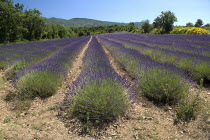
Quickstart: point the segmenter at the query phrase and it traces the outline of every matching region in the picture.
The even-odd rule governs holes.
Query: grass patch
[[[160,69],[148,69],[143,75],[139,81],[138,88],[145,96],[154,101],[157,103],[164,104],[174,104],[178,102],[181,99],[185,98],[189,91],[189,86],[188,84],[180,75],[173,72],[169,72],[168,70]]]
[[[36,72],[33,72],[25,75],[20,78],[17,82],[17,86],[20,92],[19,97],[23,100],[32,99],[36,97],[46,98],[52,96],[57,90],[61,84],[61,82],[63,78],[58,76],[58,75],[45,71],[40,71]]]
[[[72,100],[72,104],[69,104],[68,113],[69,113],[74,116],[81,120],[87,124],[92,122],[107,123],[116,120],[119,116],[123,116],[128,108],[128,103],[127,98],[125,94],[125,91],[121,85],[115,81],[110,79],[102,79],[104,80],[90,82],[84,86],[78,88],[77,93]]]

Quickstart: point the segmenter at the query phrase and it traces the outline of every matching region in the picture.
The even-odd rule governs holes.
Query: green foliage
[[[176,116],[178,120],[186,121],[190,121],[191,119],[195,119],[196,116],[199,111],[200,107],[199,109],[200,104],[200,100],[198,95],[196,96],[191,95],[191,96],[184,99],[185,100],[181,100],[181,101],[178,105],[178,110],[177,108]]]
[[[150,33],[151,29],[152,31],[152,26],[149,22],[149,20],[146,20],[142,22],[142,28],[141,26],[142,33]]]
[[[14,4],[12,0],[9,1],[7,0],[3,1],[0,1],[0,14],[1,12],[0,21],[0,43],[5,43],[19,41],[26,39],[29,40],[36,40],[41,39],[42,34],[43,30],[45,27],[45,23],[43,18],[39,16],[42,14],[37,10],[36,9],[23,11],[24,6],[18,3],[16,4]]]
[[[22,34],[21,34],[23,30],[22,23],[21,14],[20,14],[23,8],[23,5],[13,5],[13,1],[9,0],[4,0],[6,1],[0,1],[0,14],[1,12],[0,21],[0,43],[5,42],[12,42],[16,40],[17,40],[22,37]]]
[[[14,4],[12,0],[5,0],[0,2],[0,14],[1,12],[0,21],[0,43],[6,44],[11,42],[15,42],[32,41],[44,39],[54,39],[74,37],[82,36],[99,34],[104,33],[109,33],[126,31],[131,32],[137,32],[137,26],[141,26],[141,22],[133,23],[128,23],[130,24],[122,23],[108,22],[89,19],[79,18],[68,20],[53,18],[48,19],[41,17],[41,13],[39,10],[35,9],[24,10],[24,5],[18,3]]]
[[[83,87],[81,87],[77,90],[77,94],[72,98],[74,98],[72,102],[73,102],[70,106],[69,111],[75,116],[80,119],[84,121],[88,121],[95,122],[96,120],[100,122],[101,123],[113,121],[119,117],[120,116],[124,115],[128,107],[127,96],[126,98],[125,92],[121,85],[116,82],[116,81],[109,79],[104,79],[100,81],[93,81],[89,83]]]
[[[153,23],[155,29],[156,28],[162,28],[164,31],[164,33],[168,33],[173,30],[173,25],[175,21],[176,23],[177,19],[174,14],[174,13],[170,11],[165,11],[167,12],[161,12],[161,15],[156,18]]]
[[[17,63],[13,66],[14,70],[17,70],[22,69],[26,66],[26,62],[24,60],[22,61],[21,61]]]
[[[188,22],[187,24],[186,22],[186,27],[193,27],[194,26],[192,22]]]
[[[130,23],[129,24],[125,26],[125,30],[129,32],[133,32],[131,31],[135,30],[135,28],[136,28],[134,23],[132,22]]]
[[[179,75],[169,71],[162,69],[151,69],[144,73],[139,81],[138,89],[147,97],[157,103],[164,104],[173,104],[177,103],[180,99],[182,99],[187,95],[189,88],[189,86],[187,82]]]
[[[40,71],[36,72],[33,72],[25,75],[20,78],[17,82],[17,86],[20,92],[20,99],[24,100],[27,99],[32,99],[36,97],[38,97],[45,98],[53,95],[57,90],[60,85],[60,84],[63,79],[63,77],[60,77],[60,76],[53,73],[47,72]]]
[[[209,64],[210,66],[209,62],[201,62],[197,64],[193,67],[195,67],[194,70],[193,72],[192,70],[192,74],[191,74],[193,79],[198,82],[200,82],[201,79],[206,78],[210,76],[210,73]]]
[[[163,34],[164,33],[164,29],[162,28],[153,28],[150,32],[150,34]]]
[[[186,27],[193,27],[194,26],[193,23],[189,22],[187,24],[186,22]]]
[[[42,34],[44,30],[45,26],[46,22],[45,24],[44,18],[40,17],[41,16],[41,12],[35,9],[31,10],[30,8],[30,10],[26,10],[24,13],[23,18],[23,25],[26,29],[26,32],[24,34],[24,38],[26,38],[26,39],[31,41],[34,40],[38,40],[42,38]]]
[[[201,19],[197,19],[196,24],[195,22],[195,27],[201,27],[203,25],[203,21]]]

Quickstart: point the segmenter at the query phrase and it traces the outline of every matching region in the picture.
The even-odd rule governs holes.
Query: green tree
[[[176,23],[177,19],[174,14],[174,13],[170,11],[165,11],[167,12],[161,12],[161,15],[156,18],[153,23],[154,27],[157,28],[162,28],[164,31],[164,33],[168,33],[173,30],[173,25],[175,21]]]
[[[203,21],[201,19],[197,19],[196,24],[195,22],[195,27],[201,27],[203,25]]]
[[[134,28],[136,28],[134,23],[132,22],[130,23],[126,26],[126,31],[131,32],[134,30],[136,29]]]
[[[203,26],[207,27],[210,27],[210,24],[208,23],[205,25]]]
[[[189,22],[187,24],[186,22],[186,27],[193,27],[194,26],[193,23]]]
[[[21,38],[22,34],[21,35],[23,28],[21,24],[22,24],[22,13],[21,13],[23,9],[23,5],[17,4],[13,5],[13,1],[9,0],[1,0],[0,3],[0,42],[12,42]]]
[[[31,41],[32,40],[38,40],[42,38],[42,34],[44,33],[44,30],[46,26],[46,22],[45,22],[44,18],[40,17],[41,16],[41,12],[39,10],[35,9],[31,10],[30,8],[30,10],[26,10],[24,13],[24,26],[26,27],[27,31],[25,35],[25,38]]]
[[[146,21],[142,21],[142,24],[141,29],[143,32],[144,33],[148,33],[152,30],[152,26],[149,22],[151,21],[148,20],[144,20]]]

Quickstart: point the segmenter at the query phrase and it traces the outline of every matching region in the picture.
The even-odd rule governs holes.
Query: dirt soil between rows
[[[175,117],[175,108],[167,106],[159,107],[140,95],[140,102],[133,104],[130,110],[125,117],[121,118],[116,122],[107,127],[103,135],[99,137],[95,137],[87,135],[83,136],[73,132],[68,126],[67,124],[60,119],[60,115],[57,109],[59,105],[64,99],[64,93],[68,91],[70,86],[80,73],[82,68],[82,61],[91,39],[90,40],[77,57],[63,85],[54,96],[44,100],[37,98],[32,102],[30,109],[21,113],[13,109],[13,103],[5,101],[6,94],[17,93],[17,91],[14,87],[11,81],[5,81],[1,78],[4,76],[4,71],[0,71],[0,140],[6,139],[11,140],[85,140],[104,139],[109,140],[113,139],[126,140],[136,140],[134,139],[143,140],[206,140],[210,139],[209,133],[210,127],[208,120],[210,112],[207,107],[210,106],[210,91],[208,88],[204,88],[199,92],[204,108],[195,120],[187,123],[180,123],[176,124],[174,123]],[[132,83],[133,83],[132,79],[114,59],[109,51],[104,46],[103,48],[109,58],[111,64],[118,74],[125,78]],[[191,93],[194,94],[198,93],[197,89],[192,89]],[[71,124],[76,126],[78,124]]]

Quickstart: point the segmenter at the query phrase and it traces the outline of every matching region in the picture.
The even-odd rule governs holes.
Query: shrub
[[[186,34],[208,34],[209,33],[208,30],[200,28],[195,28],[197,27],[193,28],[192,28],[187,31]]]
[[[120,116],[124,115],[128,107],[127,100],[127,96],[126,98],[125,92],[121,85],[114,80],[108,79],[104,79],[100,81],[94,81],[90,82],[86,85],[83,88],[83,86],[78,89],[76,94],[73,99],[72,104],[68,105],[70,106],[69,110],[72,115],[75,116],[81,120],[85,121],[89,121],[93,122],[97,120],[101,123],[105,122],[109,122],[114,120],[118,118]]]
[[[188,97],[180,101],[179,105],[178,103],[178,108],[176,114],[177,119],[179,120],[186,121],[190,121],[191,119],[195,119],[196,116],[199,110],[200,101],[198,95],[196,96],[191,95],[193,96],[189,97]]]
[[[152,28],[154,29],[150,31],[150,34],[163,34],[164,33],[164,29],[162,28]]]
[[[188,30],[190,28],[177,28],[175,29],[169,33],[173,34],[185,34]]]
[[[17,63],[13,66],[11,66],[15,69],[13,70],[18,70],[22,69],[26,66],[26,62],[24,60],[22,61],[21,61]]]
[[[209,33],[208,30],[200,28],[177,28],[175,29],[169,33],[173,34],[208,34]]]
[[[206,78],[210,76],[210,68],[209,70],[210,63],[208,62],[199,62],[201,63],[197,63],[194,67],[195,67],[192,72],[191,74],[193,78],[193,80],[194,80],[198,82],[200,82],[201,79]]]
[[[148,71],[144,73],[139,82],[138,88],[145,96],[154,101],[157,103],[164,104],[172,104],[177,103],[180,99],[184,98],[187,94],[189,89],[189,86],[187,82],[181,76],[181,75],[171,72],[167,71],[169,70],[159,69],[149,69]]]
[[[60,85],[62,79],[63,79],[62,77],[57,75],[53,73],[41,71],[36,71],[38,72],[33,72],[25,75],[20,78],[17,82],[17,86],[20,92],[20,98],[23,99],[32,99],[36,97],[38,97],[45,98],[50,96],[54,94]]]

